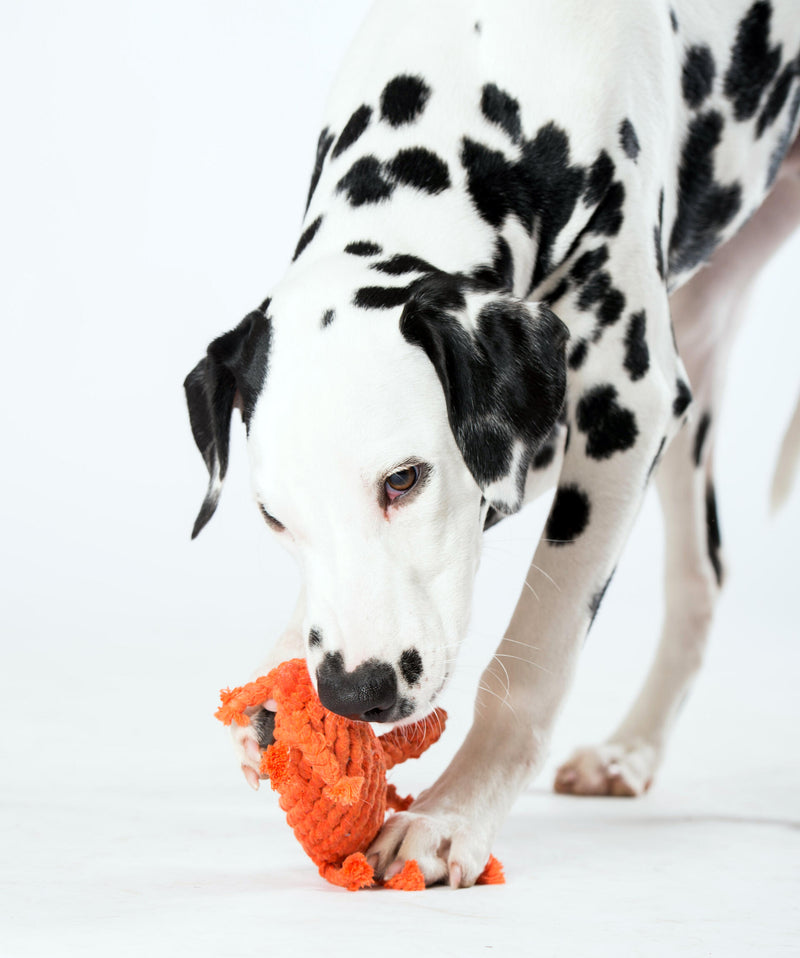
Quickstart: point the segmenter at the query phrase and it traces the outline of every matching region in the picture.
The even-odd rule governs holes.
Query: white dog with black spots
[[[414,857],[429,883],[471,886],[486,863],[494,837],[515,798],[540,765],[581,648],[653,475],[657,483],[667,528],[667,610],[658,652],[642,691],[609,741],[579,750],[557,772],[556,789],[577,794],[639,795],[652,784],[671,725],[698,668],[723,574],[712,473],[715,421],[729,348],[746,293],[756,273],[800,219],[800,0],[728,0],[723,4],[566,0],[380,0],[365,22],[339,73],[320,137],[302,233],[286,277],[239,326],[214,341],[185,382],[193,433],[212,477],[194,535],[213,514],[225,474],[232,409],[237,405],[245,422],[255,498],[268,526],[300,563],[304,585],[292,620],[258,673],[289,657],[303,656],[325,706],[364,721],[409,724],[428,714],[448,680],[467,625],[483,530],[555,484],[553,504],[518,605],[479,687],[476,722],[450,766],[408,811],[391,817],[369,851],[378,873],[388,877]],[[247,779],[258,786],[259,747],[269,743],[269,701],[233,737]],[[785,491],[800,443],[796,416],[778,483]]]

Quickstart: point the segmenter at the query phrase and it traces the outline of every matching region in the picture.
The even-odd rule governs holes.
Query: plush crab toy
[[[375,884],[374,872],[364,854],[382,826],[387,810],[398,811],[408,808],[413,798],[401,798],[394,787],[386,783],[386,772],[399,762],[418,757],[441,736],[447,714],[439,708],[412,729],[400,727],[378,738],[369,724],[350,720],[324,709],[316,695],[303,659],[292,659],[245,686],[220,691],[222,703],[215,716],[225,724],[248,725],[250,720],[245,710],[271,699],[277,703],[272,744],[262,751],[261,772],[268,777],[297,839],[327,881],[354,891]],[[410,859],[399,873],[383,883],[387,887],[411,890],[424,890],[425,880],[416,862]],[[484,884],[503,883],[502,865],[492,857],[477,882]]]

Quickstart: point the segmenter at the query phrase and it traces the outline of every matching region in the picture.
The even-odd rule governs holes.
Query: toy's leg
[[[749,288],[762,266],[800,223],[800,179],[789,166],[766,201],[736,237],[718,251],[709,265],[672,296],[671,309],[678,346],[690,379],[695,400],[692,422],[673,441],[655,475],[663,511],[666,539],[666,612],[660,643],[649,674],[630,712],[604,743],[578,749],[556,774],[555,789],[560,792],[589,795],[637,796],[648,788],[661,760],[671,728],[701,664],[723,575],[712,463],[714,439],[729,352],[748,299]]]
[[[269,703],[246,710],[251,719],[248,726],[239,726],[233,723],[230,727],[235,753],[247,782],[257,791],[260,779],[266,777],[260,772],[261,758],[261,750],[271,743],[271,733],[273,725]],[[251,680],[267,674],[270,670],[286,660],[304,656],[304,646],[301,630],[302,623],[305,612],[305,590],[302,589],[288,626],[279,638],[268,656],[252,674]]]

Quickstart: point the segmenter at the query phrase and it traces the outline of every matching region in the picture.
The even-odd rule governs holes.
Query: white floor
[[[2,206],[0,314],[4,317],[0,412],[4,457],[0,480],[0,958],[72,958],[146,956],[393,955],[718,956],[800,954],[800,631],[798,608],[800,488],[776,520],[766,514],[769,478],[798,387],[797,236],[763,277],[734,359],[717,454],[721,526],[731,569],[704,672],[679,721],[666,763],[651,793],[639,801],[563,798],[549,792],[554,766],[574,746],[604,737],[630,701],[653,649],[660,613],[660,519],[650,498],[589,639],[544,772],[516,805],[494,848],[506,869],[506,886],[453,891],[347,893],[324,884],[291,836],[269,788],[250,792],[232,760],[225,732],[212,718],[218,688],[244,680],[287,619],[297,586],[295,572],[262,525],[250,500],[241,425],[233,427],[231,470],[217,516],[194,544],[187,537],[205,488],[205,472],[189,433],[180,384],[209,341],[261,301],[294,249],[326,87],[366,1],[184,2],[42,3],[0,5],[0,81],[5,92]],[[477,588],[471,636],[449,693],[450,728],[436,749],[394,777],[401,790],[417,791],[433,780],[466,733],[479,669],[503,631],[546,506],[491,531]]]

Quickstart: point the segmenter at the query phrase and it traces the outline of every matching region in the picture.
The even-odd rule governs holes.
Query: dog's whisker
[[[513,659],[524,662],[526,664],[531,665],[547,674],[551,674],[551,670],[530,659],[519,656],[515,656],[507,653],[499,653],[495,653],[494,658],[498,660],[504,658]]]
[[[501,641],[501,644],[507,642],[522,646],[526,648],[530,649],[534,651],[542,651],[540,647],[533,646],[526,642],[519,640],[512,639],[508,636],[504,636]]]
[[[500,666],[503,670],[505,677],[506,694],[509,694],[511,681],[509,676],[508,671],[505,666],[501,660],[501,656],[495,654],[492,661],[496,661]]]
[[[561,590],[557,583],[553,579],[546,571],[534,563],[532,561],[530,568],[538,572],[542,575],[553,585],[556,590],[560,592]]]
[[[539,596],[534,589],[526,579],[523,583],[525,587],[527,587],[537,600],[537,601],[541,601]]]
[[[479,686],[479,690],[489,694],[498,699],[502,705],[508,707],[512,714],[516,715],[514,708],[508,700],[508,697],[502,697],[482,683]]]

